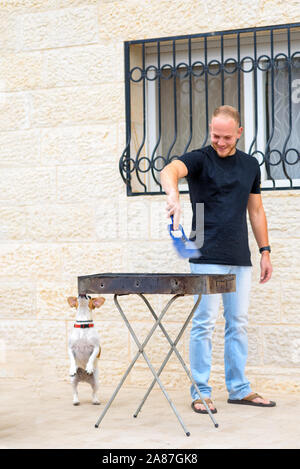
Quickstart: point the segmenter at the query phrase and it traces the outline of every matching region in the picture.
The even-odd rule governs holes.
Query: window
[[[237,147],[256,157],[260,163],[262,176],[262,189],[300,188],[299,140],[300,136],[300,24],[278,26],[212,33],[182,37],[125,42],[126,125],[127,135],[126,147],[120,160],[120,172],[127,187],[128,195],[151,194],[163,193],[160,183],[160,172],[167,163],[187,151],[209,145],[209,121],[214,108],[222,104],[234,105],[240,112],[244,131]],[[180,192],[188,192],[187,183],[180,181]]]

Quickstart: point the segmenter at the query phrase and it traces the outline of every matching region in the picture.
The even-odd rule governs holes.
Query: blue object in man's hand
[[[173,245],[176,251],[180,257],[185,258],[198,258],[201,256],[201,252],[197,247],[195,243],[187,238],[184,231],[182,226],[180,224],[178,230],[173,230],[173,216],[171,216],[172,223],[168,225],[169,227],[169,233],[173,241]]]

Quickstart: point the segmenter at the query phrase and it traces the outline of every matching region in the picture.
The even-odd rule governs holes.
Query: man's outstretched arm
[[[186,165],[182,161],[178,160],[174,160],[163,169],[161,173],[161,181],[162,187],[165,192],[167,196],[167,213],[169,218],[173,214],[174,218],[173,226],[175,230],[178,229],[180,218],[180,213],[181,213],[179,196],[178,183],[179,179],[187,176],[188,172]]]

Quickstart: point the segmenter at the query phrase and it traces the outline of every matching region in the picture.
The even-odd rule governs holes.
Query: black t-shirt
[[[252,266],[248,241],[247,214],[248,197],[250,193],[260,194],[260,170],[258,162],[255,157],[250,156],[238,149],[234,155],[221,158],[211,145],[206,147],[187,153],[178,158],[185,164],[188,170],[187,178],[193,213],[192,226],[192,233],[196,233],[196,203],[204,203],[204,242],[201,248],[202,256],[198,259],[190,259],[190,262],[197,263],[219,264],[245,266]],[[192,241],[196,236],[191,236]]]

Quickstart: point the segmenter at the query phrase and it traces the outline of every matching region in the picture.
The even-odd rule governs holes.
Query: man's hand
[[[261,256],[261,259],[260,264],[261,270],[260,283],[265,283],[271,278],[273,269],[272,266],[269,253],[270,252],[264,251]]]
[[[180,206],[178,186],[178,182],[180,178],[186,177],[188,172],[187,168],[184,163],[179,160],[174,160],[163,169],[161,173],[161,183],[164,190],[166,194],[166,198],[167,206],[166,208],[168,217],[173,216],[173,229],[177,231],[179,224],[181,211]]]
[[[167,215],[169,218],[172,214],[173,216],[173,230],[177,231],[179,224],[181,212],[179,197],[178,191],[172,191],[166,196],[167,208],[166,206]]]

